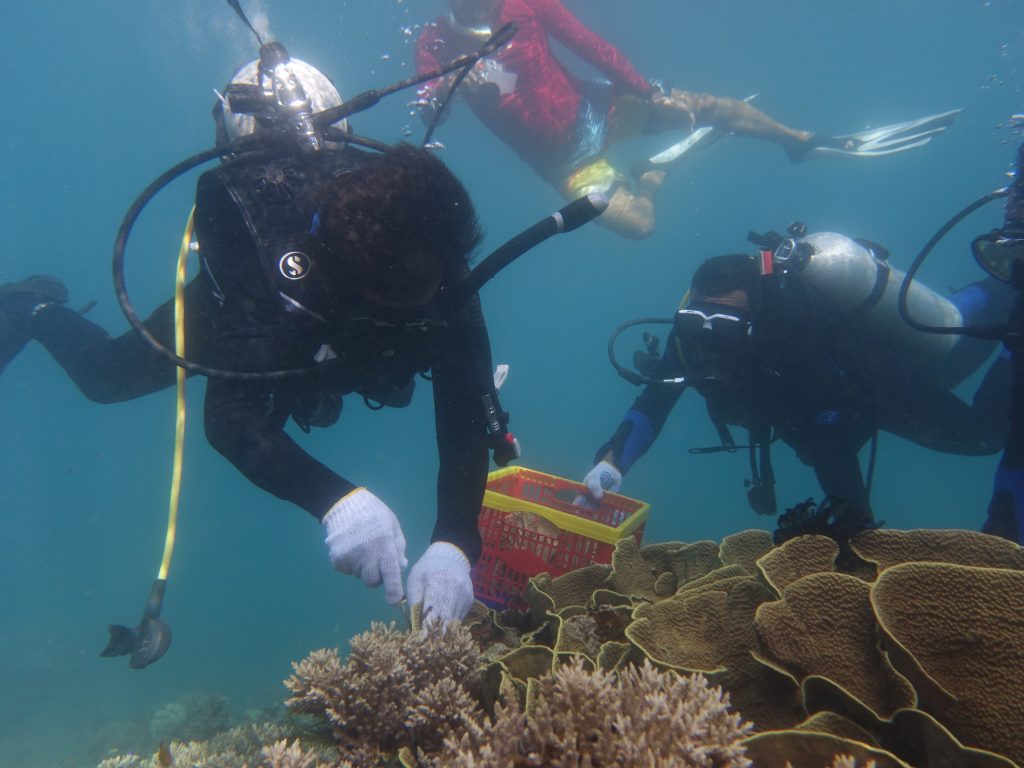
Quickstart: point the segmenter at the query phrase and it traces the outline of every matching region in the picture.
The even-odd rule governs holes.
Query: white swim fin
[[[837,154],[859,157],[875,157],[891,155],[920,147],[928,143],[934,136],[948,128],[962,109],[957,109],[917,119],[884,126],[857,133],[825,138],[808,153]]]

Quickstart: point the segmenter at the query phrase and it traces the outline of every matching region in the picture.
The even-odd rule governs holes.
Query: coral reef
[[[853,756],[846,755],[844,756],[836,757],[832,765],[832,768],[858,768],[856,761]],[[876,768],[876,764],[874,760],[862,765],[862,768]]]
[[[481,726],[472,726],[461,739],[448,738],[445,752],[436,764],[442,768],[504,768],[508,766],[662,766],[666,768],[748,768],[741,740],[751,728],[728,710],[728,698],[699,675],[682,677],[673,672],[660,672],[648,663],[616,673],[588,669],[579,656],[538,681],[529,691],[526,712],[521,711],[517,697],[510,697],[507,707],[498,707],[494,719]]]
[[[1024,758],[1024,550],[999,539],[971,532],[870,530],[851,541],[845,561],[827,536],[799,536],[775,547],[762,532],[740,532],[722,542],[664,543],[641,548],[631,537],[618,544],[611,565],[595,565],[555,578],[542,574],[530,580],[525,611],[496,612],[477,604],[463,626],[406,632],[381,624],[352,639],[348,658],[324,649],[295,664],[287,706],[311,728],[294,720],[270,730],[170,745],[176,764],[197,768],[380,768],[526,768],[530,766],[645,768],[1017,768]],[[104,761],[103,768],[152,768],[156,762],[129,755]],[[287,741],[302,733],[304,746]]]
[[[298,740],[289,745],[287,740],[282,740],[263,748],[261,754],[262,761],[261,766],[268,768],[328,768],[328,763],[321,762],[317,754],[304,752]],[[351,763],[343,760],[329,762],[330,768],[351,768]]]
[[[150,733],[155,742],[187,741],[202,741],[228,729],[231,721],[227,698],[216,694],[188,693],[169,703],[156,712],[150,722]]]
[[[169,748],[171,765],[192,768],[352,768],[351,763],[337,759],[335,750],[320,748],[305,752],[298,739],[289,744],[287,739],[281,739],[252,750],[246,750],[244,754],[231,749],[218,749],[216,745],[200,742],[172,743]],[[168,764],[155,755],[151,759],[132,754],[106,759],[97,768],[165,768]]]
[[[293,695],[286,703],[293,711],[315,716],[329,723],[343,754],[357,765],[369,765],[401,749],[435,750],[449,733],[460,733],[476,716],[482,658],[468,629],[458,625],[408,632],[399,631],[392,625],[374,624],[370,630],[351,639],[348,659],[344,664],[335,650],[323,649],[294,664],[294,674],[284,683]]]
[[[708,542],[658,544],[640,548],[631,540],[620,542],[611,566],[596,566],[555,579],[542,575],[531,580],[528,611],[498,615],[495,624],[516,627],[524,644],[495,665],[520,692],[533,689],[546,667],[555,670],[564,651],[584,655],[598,669],[616,670],[649,660],[661,669],[703,673],[729,693],[734,709],[756,728],[745,744],[757,768],[820,768],[844,757],[860,766],[873,762],[877,768],[1009,767],[1024,759],[1024,651],[1018,650],[1024,633],[1024,550],[1003,540],[968,531],[906,531],[870,530],[852,541],[849,571],[837,564],[838,546],[826,536],[801,536],[769,548],[763,532],[741,532],[724,540],[715,559]],[[580,631],[611,605],[627,607],[628,618],[601,634]]]
[[[263,722],[228,728],[204,740],[188,741],[170,741],[166,745],[175,766],[186,766],[190,768],[274,768],[275,763],[267,763],[268,758],[262,754],[266,748],[294,736],[290,727],[277,723]],[[144,757],[136,752],[105,759],[99,763],[99,768],[165,768],[158,755]],[[317,768],[335,768],[338,764],[338,752],[333,743],[325,742],[314,746],[309,752],[301,755],[314,761],[308,764]],[[294,746],[282,760],[291,759],[301,748]],[[284,762],[285,768],[291,768],[292,763]],[[286,752],[283,745],[278,751]]]

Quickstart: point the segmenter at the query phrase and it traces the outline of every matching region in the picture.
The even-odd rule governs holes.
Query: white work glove
[[[602,460],[589,471],[583,481],[587,488],[590,496],[594,499],[600,501],[606,491],[617,492],[622,488],[622,474],[616,467],[607,461]]]
[[[474,595],[470,573],[471,567],[467,556],[455,545],[445,542],[436,542],[431,544],[421,558],[413,565],[408,578],[408,602],[411,607],[422,603],[422,624],[428,625],[438,621],[445,623],[462,620],[468,613],[473,603]]]
[[[401,570],[409,564],[405,554],[406,542],[397,517],[387,505],[367,489],[359,487],[334,504],[321,521],[327,535],[325,541],[333,567],[344,574],[358,576],[369,588],[384,584],[386,601],[391,604],[398,604],[403,596]]]

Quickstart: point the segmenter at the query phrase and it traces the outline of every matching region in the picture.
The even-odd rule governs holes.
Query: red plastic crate
[[[584,484],[521,467],[512,467],[490,473],[479,520],[483,547],[481,557],[472,571],[476,599],[495,609],[525,608],[527,580],[543,572],[556,576],[596,563],[609,564],[617,540],[631,535],[640,543],[649,508],[646,503],[617,494],[607,493],[596,508],[573,505],[573,499],[586,492]]]

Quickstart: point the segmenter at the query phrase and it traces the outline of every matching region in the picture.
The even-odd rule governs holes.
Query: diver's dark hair
[[[691,284],[692,297],[696,299],[704,299],[722,296],[736,290],[744,290],[752,299],[759,293],[761,278],[758,264],[755,258],[746,254],[735,253],[713,257],[703,262],[694,273]]]
[[[446,165],[428,150],[402,144],[388,152],[369,156],[362,164],[325,185],[321,197],[321,222],[317,239],[338,279],[353,282],[375,293],[398,298],[416,295],[423,287],[424,280],[441,266],[447,278],[462,274],[472,252],[481,241],[481,233],[473,205],[465,188]]]

